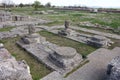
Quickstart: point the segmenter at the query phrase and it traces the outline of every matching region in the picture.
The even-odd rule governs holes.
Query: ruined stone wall
[[[16,59],[12,56],[11,55],[3,46],[1,43],[0,48],[0,80],[32,80],[32,78],[30,74],[30,70],[29,67],[24,60],[22,61],[16,61]]]
[[[115,58],[110,62],[110,64],[108,66],[107,74],[108,76],[107,80],[120,80],[120,57],[119,56]]]
[[[12,20],[11,13],[9,12],[0,11],[0,22],[9,21],[11,21]]]

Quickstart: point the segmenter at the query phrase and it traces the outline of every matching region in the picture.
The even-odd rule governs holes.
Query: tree
[[[2,4],[5,9],[8,7],[9,7],[9,8],[14,6],[14,5],[13,1],[9,0],[2,0]]]
[[[21,3],[19,5],[19,7],[23,8],[21,7],[25,6]]]
[[[13,1],[9,0],[2,0],[2,3],[4,7],[7,6],[5,7],[9,6],[8,7],[12,5],[14,5]]]
[[[51,3],[49,2],[44,6],[49,7],[51,7]]]
[[[33,8],[34,6],[35,10],[38,10],[39,6],[40,8],[41,3],[40,2],[36,0],[33,5]]]

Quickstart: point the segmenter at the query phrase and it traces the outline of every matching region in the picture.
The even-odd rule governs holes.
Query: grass
[[[40,35],[46,37],[47,41],[49,41],[60,46],[65,46],[72,47],[76,49],[78,53],[83,54],[81,55],[86,56],[92,52],[96,50],[96,48],[89,46],[85,44],[74,41],[66,38],[61,37],[52,33],[45,31],[40,31],[40,33],[39,31]]]
[[[56,20],[56,21],[51,22],[43,24],[46,26],[50,26],[49,27],[57,25],[62,25],[64,23],[59,21]]]
[[[93,23],[93,24],[97,23],[104,26],[109,26],[116,29],[117,28],[118,28],[120,24],[119,19],[120,21],[120,14],[115,14],[117,13],[107,15],[109,14],[105,13],[107,14],[96,13],[98,14],[88,13],[84,12],[84,14],[82,11],[82,13],[78,11],[79,12],[72,11],[60,12],[60,10],[58,14],[54,14],[40,15],[39,16],[44,19],[47,19],[55,21],[59,21],[64,23],[64,20],[69,20],[71,24],[72,25],[79,24],[79,22],[83,22],[87,21]],[[111,31],[106,30],[108,31],[103,30],[105,31],[103,32],[110,32],[111,34]],[[56,22],[55,24],[59,23],[60,22]],[[93,30],[97,30],[95,29],[93,28]],[[91,16],[93,17],[90,17]]]
[[[74,30],[76,31],[80,33],[81,33],[93,36],[93,35],[97,35],[92,33],[91,33],[79,30]]]
[[[13,38],[5,39],[1,41],[0,42],[3,42],[5,47],[6,48],[7,48],[10,53],[18,60],[25,60],[28,64],[30,66],[31,74],[33,78],[33,80],[38,80],[43,77],[50,73],[51,72],[53,72],[47,68],[45,67],[47,66],[45,66],[39,62],[28,53],[16,45],[16,41],[20,40],[19,39],[19,37],[15,37],[17,38]]]
[[[78,24],[77,26],[84,28],[91,29],[89,30],[94,30],[102,32],[110,33],[115,34],[119,34],[112,31],[113,30],[104,29],[97,27],[99,28],[95,27],[83,26]]]
[[[4,28],[0,28],[0,32],[10,31],[10,30],[14,28],[15,27],[6,27]]]
[[[58,21],[54,23],[53,22],[52,25],[55,24],[60,23],[65,21],[63,20],[68,20],[72,23],[70,24],[79,24],[79,22],[89,21],[90,22],[94,24],[97,23],[101,25],[108,26],[115,28],[115,29],[119,27],[120,23],[120,13],[100,13],[94,14],[96,13],[90,13],[83,11],[71,11],[63,10],[59,10],[52,8],[39,8],[38,11],[40,11],[45,10],[43,11],[50,10],[54,10],[54,11],[59,13],[55,14],[42,14],[44,15],[35,14],[31,13],[35,10],[34,9],[33,7],[25,7],[21,8],[17,7],[19,8],[12,8],[12,12],[19,13],[24,13],[31,16],[35,17],[39,17],[43,19],[47,19],[48,21],[48,19],[54,21]],[[47,24],[50,25],[51,25],[51,24]]]

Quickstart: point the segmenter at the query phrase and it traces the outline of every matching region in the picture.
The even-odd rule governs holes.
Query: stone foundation
[[[30,68],[29,67],[24,60],[22,61],[16,61],[16,59],[12,56],[11,55],[5,48],[2,47],[4,46],[0,47],[0,80],[32,80],[32,78],[30,74]]]

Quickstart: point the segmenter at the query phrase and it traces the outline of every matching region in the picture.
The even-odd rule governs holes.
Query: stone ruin
[[[50,60],[57,66],[61,68],[67,69],[68,68],[72,67],[79,64],[75,64],[80,62],[78,61],[81,61],[82,57],[83,56],[79,56],[74,48],[68,47],[57,47],[51,55],[50,53],[48,57],[49,59]]]
[[[120,34],[120,26],[118,26],[118,28],[113,30],[113,32],[118,34],[119,36]]]
[[[61,47],[55,44],[51,43],[48,41],[46,41],[46,38],[41,36],[33,31],[36,30],[31,28],[35,28],[33,26],[29,26],[29,34],[21,38],[21,39],[16,43],[31,54],[35,56],[38,60],[42,62],[54,70],[55,70],[62,73],[63,74],[64,74],[68,71],[70,71],[75,67],[79,65],[82,60],[83,60],[81,55],[77,53],[75,49],[70,47]]]
[[[108,64],[107,71],[107,76],[108,76],[107,80],[120,80],[120,56],[119,56],[115,58]]]
[[[12,19],[11,15],[13,15],[9,12],[0,11],[0,22],[11,21]]]
[[[0,22],[13,21],[27,21],[29,18],[26,16],[18,15],[14,15],[10,12],[6,11],[0,11]]]
[[[58,34],[64,36],[68,36],[74,34],[74,31],[73,30],[69,28],[70,24],[70,22],[66,20],[65,20],[64,24],[65,28],[63,30],[59,31],[58,30]]]
[[[65,28],[63,30],[59,31],[58,30],[58,34],[64,36],[73,40],[87,44],[95,47],[99,47],[97,48],[102,47],[107,48],[113,44],[114,42],[110,40],[110,39],[100,35],[92,35],[81,33],[78,32],[71,29],[69,29],[69,22],[67,21],[65,21]],[[53,33],[56,33],[55,29],[54,31],[53,29]]]
[[[86,27],[96,28],[97,27],[99,29],[107,30],[119,35],[120,33],[120,26],[117,27],[119,28],[113,28],[109,26],[101,25],[97,23],[94,24],[88,21],[84,21],[86,22],[81,22],[77,25],[88,26]]]
[[[69,29],[69,23],[70,25],[69,21],[65,21],[64,26],[65,26],[64,30],[58,31],[58,34],[66,36],[69,34],[68,27]]]
[[[31,74],[30,73],[30,69],[26,62],[24,60],[20,61],[16,61],[16,59],[12,56],[11,55],[7,50],[8,49],[5,49],[3,44],[0,43],[0,80],[32,80]]]
[[[41,38],[39,34],[35,33],[35,28],[31,23],[28,27],[28,32],[30,33],[21,38],[22,41],[26,44],[36,43],[40,43],[46,39],[42,37]]]
[[[28,16],[15,15],[12,16],[12,21],[27,21],[29,19]]]
[[[87,40],[87,44],[90,45],[97,47],[100,47],[109,48],[107,47],[111,46],[111,44],[115,43],[113,42],[109,39],[103,36],[98,35],[94,35],[94,36]]]

